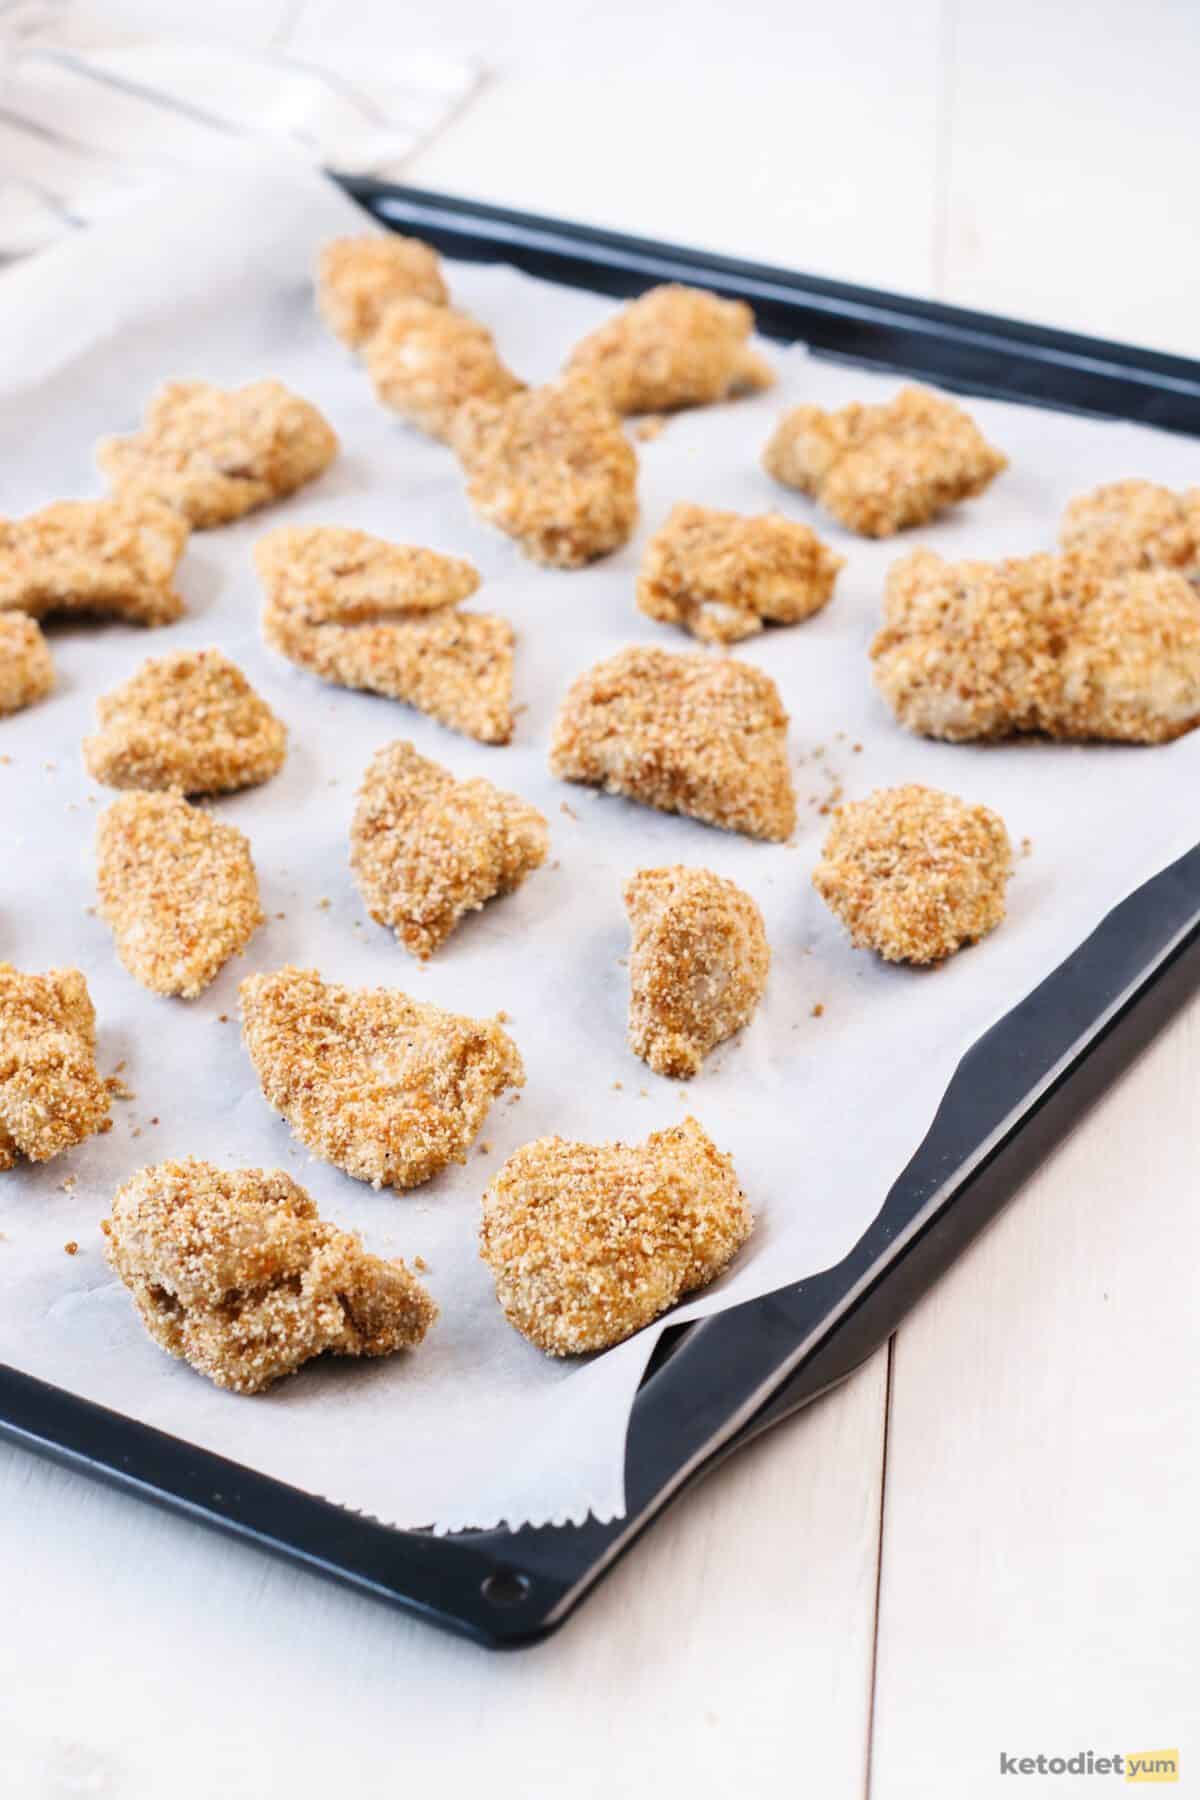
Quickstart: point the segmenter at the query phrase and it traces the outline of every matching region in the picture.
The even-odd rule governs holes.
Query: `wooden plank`
[[[405,9],[402,37],[392,16],[362,0],[308,0],[291,45],[313,56],[332,34],[377,44],[402,64],[405,44],[471,45],[482,55],[492,79],[452,128],[406,165],[405,176],[419,184],[649,235],[914,291],[930,290],[940,10],[935,0],[920,0],[891,16],[871,0],[849,0],[833,8],[797,7],[792,0],[763,0],[749,29],[718,0],[647,7],[627,0],[599,9],[586,0],[503,11],[474,0]]]
[[[1195,1102],[1200,1016],[1200,1003],[1176,1021],[902,1329],[897,1339],[890,1415],[871,1793],[952,1800],[1008,1791],[999,1770],[1000,1752],[1068,1757],[1083,1748],[1102,1754],[1177,1746],[1195,1740],[1200,1567],[1194,1546],[1200,1507],[1200,1435],[1197,1418],[1200,1115]],[[1091,1793],[1095,1780],[1058,1778],[1055,1793]]]
[[[952,301],[1196,356],[1200,342],[1195,296],[1200,277],[1200,235],[1196,228],[1196,95],[1200,80],[1200,33],[1194,8],[1165,0],[1130,6],[1117,0],[1071,0],[1051,7],[1034,0],[953,0],[953,40],[945,211],[945,297]]]

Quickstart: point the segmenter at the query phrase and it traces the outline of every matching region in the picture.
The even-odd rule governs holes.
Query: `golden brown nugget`
[[[0,1171],[11,1168],[19,1156],[40,1163],[110,1127],[110,1095],[95,1064],[95,1013],[84,976],[76,969],[54,969],[43,975],[27,975],[0,961]]]
[[[577,380],[554,383],[499,403],[475,400],[461,409],[453,443],[466,477],[468,498],[478,515],[517,541],[523,552],[537,563],[573,569],[614,551],[627,541],[637,520],[637,457],[618,420],[592,384]]]
[[[754,324],[753,312],[745,302],[724,300],[708,292],[670,283],[650,289],[578,343],[567,364],[569,373],[586,375],[595,382],[617,414],[665,413],[680,408],[709,404],[770,386],[774,378],[769,366],[747,343]]]
[[[255,545],[254,558],[269,603],[305,625],[361,625],[416,618],[456,606],[480,586],[479,572],[470,562],[419,547],[395,543],[357,529],[323,526],[284,526],[266,533]]]
[[[926,522],[955,503],[980,494],[1007,465],[1007,458],[987,442],[968,414],[946,396],[910,385],[884,405],[851,404],[834,413],[809,405],[794,407],[782,417],[763,454],[764,467],[780,482],[814,498],[847,529],[867,537],[883,537]]]
[[[216,649],[177,652],[147,661],[131,679],[96,702],[100,730],[83,742],[84,763],[94,779],[114,788],[177,789],[186,795],[231,791],[263,783],[281,768],[286,754],[286,728],[231,661]]]
[[[131,502],[158,501],[174,508],[196,529],[226,524],[293,492],[319,476],[333,460],[339,447],[334,431],[316,408],[274,380],[261,380],[232,391],[199,381],[167,383],[150,401],[142,430],[130,436],[105,439],[97,448],[97,462],[116,495]]]
[[[793,624],[812,616],[828,603],[844,559],[832,553],[808,527],[775,514],[750,516],[679,502],[647,546],[637,584],[637,605],[646,616],[685,627],[699,640],[730,644],[762,631],[764,623]]]
[[[553,1136],[528,1143],[506,1160],[484,1193],[480,1253],[495,1278],[497,1298],[510,1323],[540,1349],[557,1356],[600,1350],[625,1340],[690,1292],[709,1285],[726,1267],[752,1230],[753,1217],[729,1156],[720,1152],[692,1117],[678,1126],[651,1134],[643,1145],[573,1143]]]
[[[364,361],[379,401],[415,427],[442,442],[451,442],[460,409],[470,400],[504,401],[525,386],[502,362],[490,330],[464,312],[412,298],[392,304],[364,348]]]
[[[665,811],[685,814],[720,828],[772,841],[785,841],[795,826],[795,802],[787,753],[787,715],[772,679],[751,665],[702,653],[680,654],[634,645],[599,663],[573,682],[554,722],[550,753],[550,770],[561,778],[591,784]]]
[[[846,928],[855,947],[872,950],[886,961],[930,964],[991,933],[1005,916],[1005,890],[1012,868],[1012,851],[1004,823],[995,812],[919,784],[876,791],[865,800],[840,806],[813,878],[813,886]]]
[[[317,274],[317,305],[322,318],[331,331],[352,349],[360,349],[377,329],[391,304],[414,297],[435,305],[445,305],[449,297],[438,256],[431,246],[418,239],[387,233],[337,238],[325,244],[319,254]]]
[[[678,865],[640,870],[625,886],[623,899],[631,923],[629,1046],[655,1073],[677,1079],[694,1077],[710,1050],[749,1022],[764,992],[771,957],[761,914],[754,900],[736,885],[705,869]]]
[[[875,684],[903,726],[922,735],[954,741],[997,739],[1024,732],[1066,739],[1162,743],[1200,724],[1200,614],[1191,585],[1178,573],[1137,573],[1113,577],[1089,555],[1040,555],[998,562],[947,563],[930,551],[918,551],[892,565],[886,586],[883,628],[871,646]]]
[[[1200,587],[1200,487],[1177,492],[1144,480],[1130,479],[1104,485],[1071,501],[1064,513],[1060,530],[1060,544],[1065,552],[1083,552],[1112,576],[1143,571],[1174,571]]]
[[[516,1046],[495,1020],[477,1020],[414,1001],[395,989],[356,990],[322,981],[317,971],[286,967],[273,974],[249,977],[240,987],[244,1039],[267,1102],[287,1120],[297,1138],[316,1155],[371,1185],[407,1189],[422,1183],[451,1162],[463,1162],[494,1100],[507,1088],[524,1085],[524,1069]]]
[[[52,691],[55,679],[54,668],[49,647],[37,623],[22,613],[0,613],[0,716],[14,713],[42,699]]]
[[[498,616],[445,609],[426,618],[398,618],[394,623],[310,625],[286,606],[269,600],[263,616],[263,635],[269,646],[298,666],[333,684],[402,701],[451,729],[487,744],[508,744],[513,730],[512,696],[514,631],[508,621]]]
[[[514,891],[545,860],[549,839],[547,821],[532,805],[480,778],[460,781],[440,765],[419,755],[411,743],[399,741],[382,748],[372,760],[362,781],[351,829],[351,867],[372,918],[393,929],[400,943],[423,960],[439,947],[468,912],[481,909],[491,898]]]
[[[114,1195],[111,1218],[103,1222],[107,1259],[131,1294],[142,1323],[154,1341],[223,1388],[244,1394],[258,1393],[316,1356],[379,1357],[419,1345],[438,1314],[436,1304],[401,1260],[386,1261],[364,1251],[359,1237],[322,1220],[310,1195],[283,1171],[226,1170],[189,1158],[143,1168]]]
[[[185,606],[172,581],[191,530],[185,518],[153,498],[117,499],[58,502],[20,520],[0,521],[0,613],[14,609],[38,618],[69,613],[104,615],[147,626],[164,626],[180,617]]]
[[[118,799],[99,821],[96,846],[99,913],[112,928],[118,955],[133,978],[155,993],[193,998],[203,991],[232,956],[242,951],[264,919],[249,844],[241,831],[192,806],[178,793],[129,793]]]
[[[494,615],[455,613],[454,608],[479,587],[479,574],[471,563],[422,548],[393,544],[360,531],[325,527],[286,527],[266,535],[256,546],[255,558],[267,599],[262,625],[267,643],[286,658],[329,682],[402,700],[446,725],[486,743],[507,743],[512,733],[512,627]]]

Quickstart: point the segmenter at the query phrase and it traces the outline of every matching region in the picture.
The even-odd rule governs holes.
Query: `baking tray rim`
[[[691,1325],[666,1328],[634,1405],[627,1456],[628,1510],[622,1519],[436,1535],[390,1527],[235,1463],[0,1363],[0,1435],[404,1607],[494,1648],[533,1642],[555,1629],[674,1496],[731,1449],[835,1384],[871,1351],[866,1337],[829,1358],[841,1322],[888,1286],[889,1272],[920,1261],[914,1249],[948,1219],[990,1157],[1021,1134],[1027,1118],[1078,1070],[1091,1052],[1174,969],[1179,993],[1199,977],[1200,899],[1199,846],[1121,903],[1039,987],[966,1051],[938,1119],[970,1059],[1114,924],[1186,867],[1184,886],[1152,947],[1143,945],[1124,979],[1007,1111],[889,1235],[885,1251],[862,1255],[920,1150],[857,1245],[834,1268]],[[663,279],[688,280],[752,300],[768,334],[805,341],[813,353],[929,377],[967,392],[1146,423],[1200,437],[1200,363],[1043,327],[417,189],[346,177],[341,184],[385,225],[419,231],[450,254],[512,262],[544,278],[624,295]],[[719,1377],[725,1342],[747,1351],[766,1323],[794,1339],[760,1380],[743,1367],[733,1388],[697,1400],[697,1374]],[[912,1282],[888,1330],[1015,1190],[1010,1179],[957,1245],[942,1245],[934,1276]],[[807,1297],[811,1330],[798,1338],[794,1305]],[[833,1277],[842,1281],[834,1304],[821,1291]],[[817,1377],[796,1383],[810,1360]]]

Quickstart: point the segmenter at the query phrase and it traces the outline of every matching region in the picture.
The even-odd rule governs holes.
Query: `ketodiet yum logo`
[[[1150,1783],[1175,1783],[1179,1781],[1180,1759],[1178,1748],[1132,1753],[1097,1754],[1089,1750],[1079,1751],[1070,1756],[1000,1754],[1000,1773],[1004,1775],[1061,1775],[1114,1776],[1127,1782]]]

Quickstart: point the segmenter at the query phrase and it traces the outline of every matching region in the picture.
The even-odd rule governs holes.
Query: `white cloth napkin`
[[[258,136],[285,141],[315,162],[344,173],[394,175],[406,157],[429,140],[477,90],[483,71],[473,59],[419,51],[372,59],[335,44],[318,64],[276,48],[250,49],[178,40],[106,41],[75,6],[0,0],[0,261],[20,256],[142,199],[150,188],[211,154],[214,139]]]

